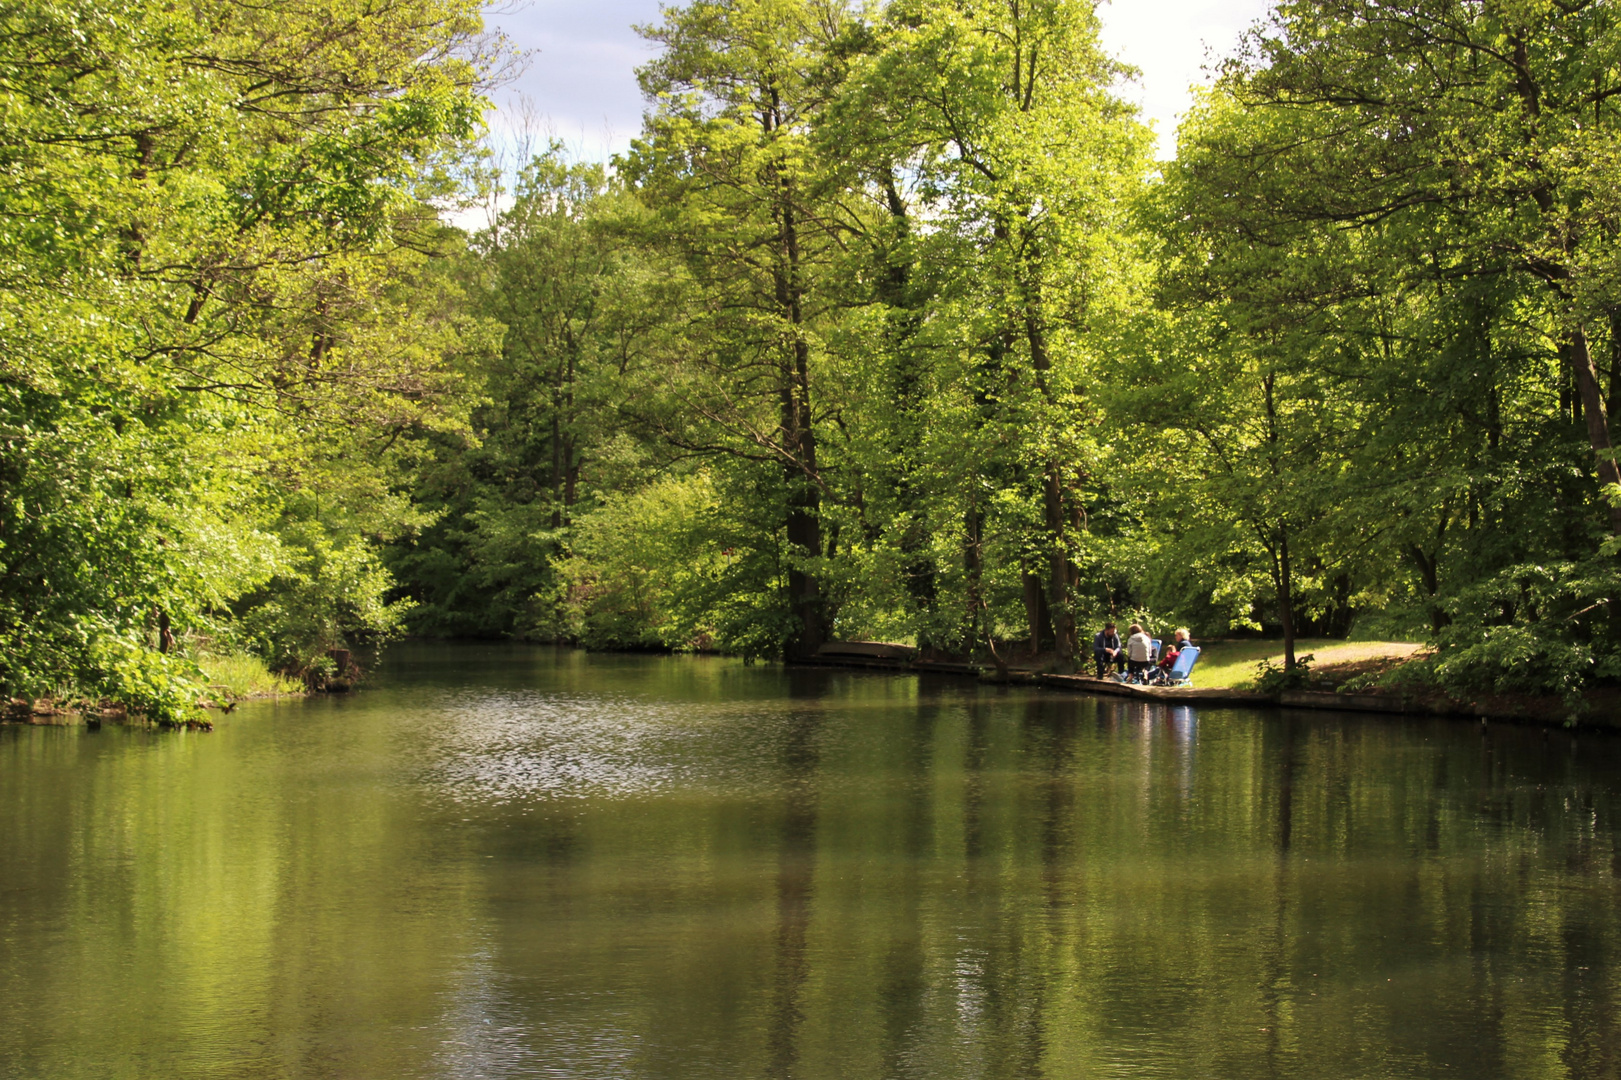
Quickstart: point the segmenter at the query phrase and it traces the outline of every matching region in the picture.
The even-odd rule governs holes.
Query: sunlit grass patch
[[[1237,687],[1254,681],[1257,667],[1263,659],[1280,668],[1284,662],[1281,642],[1274,640],[1253,641],[1220,641],[1201,646],[1202,651],[1194,674],[1194,685],[1209,688]],[[1303,639],[1296,642],[1296,657],[1313,656],[1312,669],[1318,671],[1331,666],[1360,666],[1375,662],[1397,662],[1411,658],[1426,647],[1420,644],[1407,642],[1349,642],[1333,639]]]
[[[211,692],[219,698],[229,700],[302,695],[306,690],[301,683],[270,671],[262,659],[251,654],[238,653],[222,656],[205,655],[198,658],[197,663],[204,675]]]

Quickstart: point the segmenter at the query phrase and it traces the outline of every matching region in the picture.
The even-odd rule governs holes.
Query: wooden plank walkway
[[[1060,689],[1166,703],[1189,704],[1224,704],[1248,706],[1264,706],[1278,704],[1275,696],[1259,692],[1218,688],[1141,686],[1088,676],[1072,675],[1040,674],[1035,681],[1040,685]]]

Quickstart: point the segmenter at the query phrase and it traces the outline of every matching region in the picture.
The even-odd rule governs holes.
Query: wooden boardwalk
[[[1088,676],[1041,674],[1035,677],[1035,684],[1052,688],[1148,701],[1183,704],[1223,704],[1249,706],[1265,706],[1278,703],[1275,696],[1257,692],[1218,688],[1141,686]]]

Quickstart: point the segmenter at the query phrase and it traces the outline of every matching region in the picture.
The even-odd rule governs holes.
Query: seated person
[[[1175,630],[1172,648],[1179,652],[1189,646],[1193,645],[1188,628],[1182,627]]]
[[[1170,683],[1170,669],[1177,665],[1177,658],[1182,654],[1182,650],[1177,649],[1177,642],[1171,642],[1159,653],[1159,662],[1154,665],[1153,675],[1149,676],[1156,683]]]
[[[1105,623],[1103,630],[1094,637],[1094,656],[1097,677],[1102,678],[1108,667],[1113,666],[1119,671],[1123,671],[1126,665],[1126,655],[1114,622]]]
[[[1130,675],[1141,677],[1151,668],[1153,649],[1153,642],[1140,624],[1132,624],[1129,629],[1130,635],[1127,644],[1128,671]]]

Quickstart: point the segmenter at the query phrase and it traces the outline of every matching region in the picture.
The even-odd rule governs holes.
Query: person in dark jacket
[[[1109,622],[1094,638],[1094,656],[1097,677],[1102,678],[1111,664],[1118,671],[1124,671],[1126,664],[1126,656],[1115,623]]]

